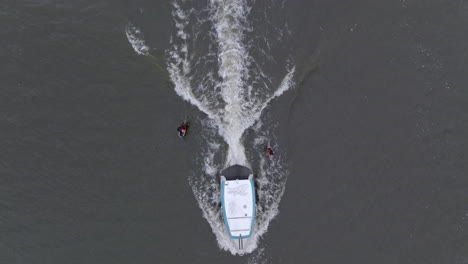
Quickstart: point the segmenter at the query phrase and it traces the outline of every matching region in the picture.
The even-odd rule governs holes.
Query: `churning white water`
[[[126,35],[129,42],[132,46],[136,53],[140,55],[148,55],[149,49],[149,48],[145,43],[140,29],[131,24],[128,24],[126,30]]]
[[[254,143],[248,147],[260,149],[267,144],[279,148],[269,126],[261,121],[262,112],[272,99],[279,96],[292,87],[293,81],[294,67],[285,66],[283,79],[273,87],[265,74],[249,53],[252,47],[246,39],[246,33],[253,29],[248,20],[249,15],[252,10],[252,4],[246,0],[210,0],[208,6],[195,8],[186,1],[173,1],[173,16],[175,31],[171,39],[172,48],[168,52],[169,57],[167,67],[176,93],[206,114],[207,118],[201,121],[205,128],[205,149],[197,161],[202,168],[201,174],[190,175],[189,181],[204,216],[209,223],[221,248],[234,254],[249,253],[257,248],[258,239],[267,231],[269,223],[277,214],[279,202],[284,190],[287,174],[287,169],[280,156],[268,161],[265,154],[258,150],[255,159],[257,164],[251,164],[247,158],[243,137],[247,129],[254,131]],[[253,236],[244,242],[244,252],[238,252],[237,243],[230,238],[226,230],[219,205],[220,199],[219,183],[216,176],[219,171],[235,163],[255,169],[258,198],[257,205],[257,215]],[[141,50],[134,47],[136,52],[140,54]],[[216,156],[222,156],[220,163]]]

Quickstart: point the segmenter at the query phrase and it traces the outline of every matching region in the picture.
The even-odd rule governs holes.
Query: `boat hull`
[[[242,239],[250,237],[253,233],[254,227],[256,210],[255,191],[255,184],[253,179],[253,175],[251,170],[245,167],[239,165],[235,165],[223,170],[221,177],[221,200],[223,216],[228,233],[232,239]]]

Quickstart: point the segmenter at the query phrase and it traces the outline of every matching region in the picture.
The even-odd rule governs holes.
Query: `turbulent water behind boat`
[[[233,1],[144,0],[130,1],[88,0],[5,0],[0,7],[0,58],[0,131],[0,263],[77,263],[194,263],[253,264],[294,263],[467,264],[468,210],[467,148],[468,76],[467,58],[468,28],[468,1],[360,1],[299,0]],[[219,184],[213,176],[232,163],[243,163],[254,170],[259,199],[254,237],[244,245],[254,252],[241,257],[226,232],[219,206]],[[187,137],[180,139],[175,128],[185,117],[192,123]],[[276,158],[268,159],[263,148],[272,144]]]
[[[168,52],[169,60],[167,68],[177,94],[207,115],[206,120],[201,121],[207,128],[204,137],[206,148],[194,164],[203,169],[189,177],[194,194],[203,213],[217,238],[220,247],[234,254],[238,253],[237,244],[229,237],[224,225],[219,205],[219,183],[216,177],[218,171],[230,165],[239,164],[253,168],[256,174],[259,198],[257,208],[257,219],[253,236],[244,245],[244,252],[251,252],[257,247],[258,239],[266,232],[270,222],[278,212],[278,205],[284,190],[287,174],[287,167],[279,155],[275,160],[267,161],[261,149],[266,145],[272,145],[277,149],[279,144],[272,140],[274,136],[268,133],[274,123],[268,120],[261,120],[262,112],[274,98],[279,96],[292,87],[293,83],[294,66],[289,63],[289,58],[275,58],[269,54],[272,44],[266,40],[270,37],[256,31],[251,17],[259,16],[268,17],[265,10],[252,10],[252,2],[243,0],[222,1],[213,0],[206,6],[194,7],[183,1],[173,3],[173,17],[175,32],[171,39],[172,48]],[[127,37],[138,54],[145,54],[146,46],[143,39],[139,38],[140,30],[129,24],[127,31]],[[265,70],[264,65],[271,62],[284,64],[283,77],[278,78]],[[255,35],[257,39],[264,39],[265,46],[254,45],[246,37],[249,33]],[[247,129],[253,129],[255,135],[246,149],[244,136]],[[288,34],[284,27],[271,29],[282,35]],[[278,38],[278,45],[284,45],[288,37]],[[258,59],[252,55],[254,49],[260,51]],[[250,151],[254,160],[249,160],[246,155],[246,151]],[[262,26],[268,25],[270,21],[263,19]]]

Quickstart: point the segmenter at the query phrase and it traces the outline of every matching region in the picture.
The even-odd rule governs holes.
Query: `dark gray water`
[[[265,106],[260,118],[244,132],[245,155],[259,175],[264,199],[259,201],[259,227],[266,228],[252,253],[239,257],[223,247],[221,230],[212,227],[220,219],[204,215],[217,212],[214,198],[200,196],[205,190],[216,197],[216,188],[203,188],[212,178],[204,178],[207,164],[218,170],[231,157],[223,151],[233,149],[211,125],[207,114],[177,95],[168,68],[169,52],[182,43],[177,39],[173,3],[164,1],[3,1],[0,5],[0,145],[0,263],[353,263],[468,263],[468,156],[468,1],[327,1],[245,2],[251,9],[244,23],[249,26],[244,39],[257,66],[247,65],[252,72],[266,77],[243,80],[262,92],[245,111],[255,110],[274,92],[290,69],[295,66],[293,85]],[[203,65],[190,72],[192,86],[201,82],[216,87],[218,80],[203,79],[208,71],[218,71],[218,48],[206,32],[212,32],[212,22],[201,23],[189,19],[187,33],[201,32],[198,38],[191,38],[188,46],[194,59],[205,58]],[[136,54],[125,34],[130,24],[140,28],[150,56]],[[185,142],[176,136],[175,128],[188,114],[193,125]],[[209,18],[208,3],[203,1],[180,6],[182,10],[195,10],[198,17]],[[265,161],[260,146],[271,143],[277,149],[277,161]],[[202,89],[195,96],[218,98]],[[209,104],[214,114],[220,105]]]

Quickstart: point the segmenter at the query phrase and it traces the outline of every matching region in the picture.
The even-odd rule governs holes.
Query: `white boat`
[[[243,251],[243,240],[250,237],[252,235],[254,227],[256,211],[256,207],[255,188],[252,170],[246,167],[239,165],[234,165],[227,168],[221,172],[221,203],[223,216],[228,233],[232,239],[238,240],[239,249]]]

